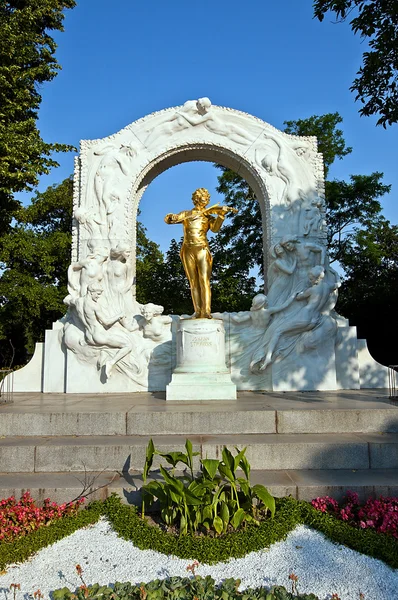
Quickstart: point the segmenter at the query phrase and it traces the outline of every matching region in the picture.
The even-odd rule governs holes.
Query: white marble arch
[[[245,313],[216,315],[224,320],[228,352],[227,364],[237,389],[276,390],[360,388],[361,355],[355,343],[355,331],[334,312],[339,282],[336,273],[329,267],[326,242],[323,160],[314,137],[301,137],[285,134],[258,118],[236,110],[212,105],[208,98],[202,98],[146,116],[105,139],[81,141],[80,155],[75,160],[72,260],[68,273],[67,314],[47,332],[44,352],[35,364],[40,365],[42,391],[87,393],[165,390],[175,366],[175,334],[178,317],[164,316],[155,299],[143,307],[135,299],[136,219],[140,199],[151,181],[168,168],[188,161],[207,161],[221,164],[241,174],[253,190],[261,208],[265,282],[267,297],[261,294],[254,299],[252,310]],[[31,391],[26,367],[14,375],[14,382],[18,391]],[[374,362],[375,382],[382,388],[387,375],[382,367]]]
[[[115,134],[101,140],[86,140],[81,142],[81,152],[76,162],[74,210],[75,215],[97,212],[97,234],[90,233],[78,220],[74,219],[72,260],[76,261],[87,254],[87,239],[98,236],[108,246],[105,224],[98,224],[104,221],[106,200],[100,207],[99,188],[95,180],[102,182],[98,171],[108,171],[105,176],[116,190],[110,220],[120,222],[118,238],[127,241],[135,254],[135,224],[139,201],[146,188],[155,177],[172,166],[191,161],[203,161],[216,162],[232,169],[244,177],[256,195],[261,208],[265,274],[268,268],[269,248],[279,240],[293,232],[297,234],[304,215],[314,201],[322,202],[324,197],[323,160],[317,149],[316,138],[291,136],[248,114],[232,109],[210,105],[202,118],[211,117],[202,123],[196,106],[199,101],[187,101],[184,105],[163,110],[138,120]],[[185,112],[189,118],[199,116],[198,121],[187,122]],[[326,235],[321,235],[323,246]],[[184,122],[178,125],[178,117]],[[100,165],[105,162],[105,168]]]

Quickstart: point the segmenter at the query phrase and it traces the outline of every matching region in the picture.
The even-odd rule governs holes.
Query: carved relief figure
[[[91,214],[86,210],[81,207],[75,210],[73,216],[79,223],[89,234],[89,239],[95,242],[101,242],[103,238],[104,227],[106,229],[106,223],[100,220],[99,216],[95,214]]]
[[[323,204],[321,200],[316,200],[311,203],[311,207],[305,208],[305,221],[303,229],[303,235],[306,236],[313,234],[316,235],[321,231],[323,223],[323,218],[321,212],[323,208]]]
[[[98,304],[98,300],[103,292],[103,288],[97,283],[93,283],[88,286],[88,292],[84,299],[83,306],[83,313],[86,326],[85,331],[85,337],[87,344],[99,347],[105,347],[118,349],[113,358],[105,361],[105,373],[107,378],[109,378],[114,365],[132,351],[133,347],[132,341],[128,337],[119,331],[112,330],[112,326],[124,319],[126,315],[122,311],[108,318]]]
[[[144,318],[144,322],[142,326],[143,336],[157,342],[163,342],[171,340],[171,331],[170,326],[172,322],[172,318],[162,314],[164,309],[163,306],[152,304],[154,303],[148,303],[141,307],[141,313]]]
[[[99,248],[90,246],[92,252],[85,258],[77,262],[71,263],[68,269],[68,290],[70,295],[65,299],[65,303],[67,303],[68,298],[77,297],[82,297],[86,295],[88,286],[92,283],[96,282],[98,283],[102,281],[104,275],[103,270],[103,266],[108,258],[108,250],[105,248]]]
[[[242,323],[249,322],[253,327],[258,328],[265,329],[268,325],[272,316],[288,307],[292,303],[296,296],[293,296],[279,306],[269,307],[267,295],[261,294],[257,294],[252,301],[252,305],[249,312],[242,312],[235,315],[231,315],[231,320],[237,323]]]
[[[120,203],[122,188],[121,186],[122,178],[128,176],[131,159],[138,153],[133,145],[127,146],[122,146],[116,149],[112,146],[107,146],[94,152],[94,155],[103,156],[94,175],[94,189],[97,202],[98,216],[98,220],[101,224],[102,239],[107,239],[109,231],[111,231],[113,227],[114,214]]]
[[[292,164],[291,156],[289,156],[289,147],[286,142],[282,142],[279,137],[268,131],[262,135],[267,140],[271,140],[275,147],[264,147],[260,146],[256,148],[255,156],[257,163],[271,175],[277,177],[283,181],[285,185],[283,193],[281,198],[281,202],[285,202],[290,207],[294,201],[305,199],[305,195],[297,174]],[[303,147],[302,142],[296,144],[291,143],[292,150],[299,150],[299,155],[303,154]]]
[[[234,208],[216,205],[206,209],[210,199],[210,193],[202,187],[193,192],[192,199],[194,206],[192,210],[183,211],[177,214],[170,213],[165,216],[165,222],[168,224],[183,223],[184,231],[184,239],[180,254],[184,269],[190,285],[195,314],[193,318],[211,318],[211,294],[210,281],[212,266],[212,259],[207,238],[207,233],[209,229],[213,232],[218,232],[228,212],[238,212]]]
[[[170,136],[187,128],[202,125],[209,131],[217,135],[224,136],[237,143],[246,145],[254,141],[254,137],[238,125],[229,123],[227,125],[211,110],[212,106],[211,101],[206,97],[195,100],[187,101],[177,113],[161,122],[150,132],[145,141],[145,146],[150,146],[152,142],[161,136]]]
[[[313,242],[308,242],[302,243],[295,237],[287,237],[282,240],[281,244],[287,251],[296,253],[297,257],[297,274],[299,280],[307,282],[308,273],[311,268],[317,265],[325,266],[326,256],[326,247]]]
[[[282,243],[276,243],[271,252],[271,256],[274,260],[272,261],[268,270],[269,301],[273,304],[282,303],[290,296],[295,283],[297,284],[296,278],[292,276],[296,270],[297,266],[297,257],[295,253],[286,249]]]
[[[301,303],[305,303],[295,314],[288,318],[286,323],[278,327],[272,334],[267,345],[267,351],[264,357],[259,361],[255,355],[252,365],[253,367],[258,365],[260,371],[265,370],[274,360],[281,336],[298,336],[304,333],[312,330],[321,324],[321,315],[327,304],[331,293],[335,291],[338,282],[331,284],[325,281],[325,269],[321,266],[314,266],[309,273],[310,287],[303,291],[296,294],[295,302]]]
[[[110,307],[123,312],[125,316],[121,322],[124,327],[130,331],[134,331],[138,326],[137,322],[133,319],[134,315],[139,313],[139,305],[134,299],[132,293],[132,289],[134,281],[134,269],[131,249],[128,244],[120,243],[110,250],[110,257],[106,265],[106,281],[105,279],[107,303]]]

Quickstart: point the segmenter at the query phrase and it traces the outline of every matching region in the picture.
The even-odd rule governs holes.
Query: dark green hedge
[[[73,517],[68,517],[36,531],[10,544],[4,543],[0,544],[0,570],[12,562],[22,562],[35,552],[48,545],[67,536],[85,525],[96,522],[101,514],[107,517],[118,534],[125,539],[132,541],[139,549],[153,549],[165,554],[173,555],[186,559],[195,559],[203,563],[213,564],[234,557],[241,557],[253,551],[258,551],[286,538],[289,532],[299,524],[305,524],[322,533],[333,542],[339,543],[369,556],[380,559],[394,568],[398,568],[398,542],[393,536],[378,533],[370,529],[362,530],[353,527],[328,514],[324,514],[312,507],[309,503],[288,498],[277,499],[277,507],[275,517],[264,522],[258,527],[251,525],[240,531],[213,538],[202,536],[186,535],[179,537],[163,531],[146,523],[138,516],[136,508],[122,504],[119,497],[113,496],[102,502],[97,501]]]
[[[277,505],[275,517],[264,522],[258,527],[252,525],[240,531],[214,538],[189,535],[178,537],[155,528],[140,519],[134,507],[123,505],[117,497],[111,497],[104,502],[104,511],[120,536],[133,542],[139,548],[156,550],[165,554],[170,554],[186,559],[194,558],[201,562],[212,564],[232,558],[242,557],[251,552],[266,548],[278,541],[285,539],[289,532],[299,524],[305,524],[322,533],[333,542],[339,543],[362,553],[382,560],[394,568],[398,568],[398,542],[393,536],[378,533],[369,529],[363,530],[354,528],[330,515],[322,513],[314,508],[307,502],[286,498],[276,499]]]

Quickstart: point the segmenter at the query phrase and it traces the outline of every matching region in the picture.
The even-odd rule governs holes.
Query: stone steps
[[[251,485],[259,483],[265,485],[272,494],[278,497],[290,495],[299,500],[307,500],[326,495],[339,499],[349,490],[357,492],[363,501],[371,495],[398,496],[398,469],[347,470],[343,469],[331,470],[261,470],[251,471]],[[139,489],[142,484],[142,476],[137,472],[124,473],[110,472],[38,473],[0,473],[0,497],[5,498],[14,495],[17,499],[28,489],[35,501],[42,502],[46,497],[60,503],[70,501],[76,498],[82,493],[83,483],[93,481],[88,487],[92,492],[86,502],[96,499],[104,499],[116,492],[125,502],[139,505],[141,496]]]
[[[194,451],[199,453],[200,457],[220,458],[224,445],[232,450],[237,444],[240,448],[247,447],[246,455],[253,470],[316,469],[371,469],[398,468],[398,433],[344,433],[342,434],[258,434],[190,436]],[[5,472],[49,472],[87,471],[142,470],[145,459],[145,451],[150,436],[124,436],[91,436],[7,437],[0,440],[0,469]],[[161,452],[184,451],[185,435],[160,435],[152,436],[156,448]],[[155,457],[154,466],[158,466],[160,457]],[[199,458],[195,457],[195,467],[199,468]]]
[[[46,395],[42,395],[41,402],[5,405],[0,408],[0,439],[4,436],[77,436],[170,435],[180,433],[186,436],[196,435],[277,433],[281,434],[398,432],[398,406],[374,394],[368,399],[364,394],[364,399],[346,400],[342,393],[320,401],[315,394],[301,394],[295,399],[282,394],[272,394],[271,399],[265,394],[241,393],[239,401],[233,402],[226,401],[186,403],[166,402],[162,400],[149,404],[111,398],[102,398],[97,403],[94,398],[81,400],[68,394],[68,403],[62,401],[63,394],[51,395],[51,400],[46,405]]]
[[[164,394],[75,395],[71,394],[14,394],[14,403],[0,406],[0,497],[19,495],[28,488],[38,500],[48,497],[61,502],[74,498],[81,492],[83,479],[90,480],[103,470],[93,486],[98,489],[92,497],[105,497],[114,490],[129,501],[136,501],[137,495],[133,484],[139,481],[145,458],[146,445],[151,436],[159,452],[183,450],[186,438],[191,440],[200,457],[220,458],[223,446],[247,448],[247,457],[252,465],[252,483],[262,482],[277,496],[290,494],[298,498],[310,499],[322,494],[339,495],[349,488],[363,493],[398,494],[398,406],[388,400],[387,393],[379,390],[361,391],[285,393],[239,393],[237,401],[201,402],[165,402]],[[199,456],[195,460],[195,468],[199,468]],[[154,468],[158,468],[159,460],[155,457]]]

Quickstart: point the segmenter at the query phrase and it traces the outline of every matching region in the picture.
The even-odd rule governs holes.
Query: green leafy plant
[[[147,447],[144,469],[144,479],[142,509],[143,516],[145,505],[158,501],[160,508],[160,515],[167,527],[178,526],[180,534],[205,530],[214,532],[218,535],[225,534],[228,529],[238,529],[244,524],[252,523],[257,525],[270,513],[272,518],[275,513],[275,500],[263,485],[250,486],[250,465],[245,455],[246,449],[241,450],[235,448],[237,453],[235,457],[225,446],[222,451],[222,460],[212,459],[200,459],[201,470],[198,476],[194,477],[193,458],[197,453],[193,452],[191,440],[186,440],[185,446],[186,452],[175,452],[163,453],[157,452],[151,439]],[[159,466],[163,481],[156,480],[146,483],[153,460],[154,453],[160,455],[172,467],[171,471]],[[189,473],[179,477],[175,476],[175,469],[179,462],[189,469]],[[242,471],[244,477],[239,476],[238,469]]]
[[[239,591],[240,580],[226,579],[220,586],[216,586],[214,580],[209,576],[203,577],[196,575],[191,578],[172,577],[164,580],[157,579],[148,583],[142,583],[137,585],[127,582],[122,583],[116,582],[113,588],[96,584],[89,586],[81,586],[73,593],[66,587],[53,592],[53,600],[95,600],[99,599],[106,600],[137,600],[141,599],[154,600],[215,600],[319,600],[314,594],[292,594],[282,586],[276,586],[271,589],[261,587]]]

